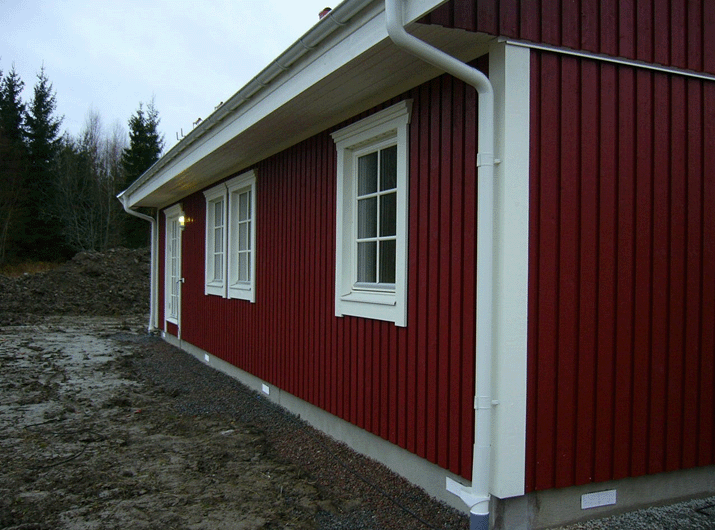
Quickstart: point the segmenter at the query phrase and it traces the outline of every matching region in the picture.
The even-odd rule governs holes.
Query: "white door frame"
[[[181,339],[181,295],[183,279],[182,274],[182,231],[179,220],[183,215],[181,204],[177,204],[164,211],[165,217],[165,265],[164,316],[164,331],[167,332],[167,323],[174,323],[178,329],[178,338]]]

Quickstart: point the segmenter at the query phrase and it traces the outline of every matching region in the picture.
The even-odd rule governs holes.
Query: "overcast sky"
[[[62,130],[75,135],[82,129],[90,107],[98,112],[107,131],[118,120],[127,130],[127,121],[141,102],[149,102],[153,95],[161,120],[160,128],[165,135],[167,149],[176,143],[176,134],[181,128],[187,134],[196,118],[206,118],[221,101],[225,101],[318,22],[318,13],[325,7],[338,5],[338,0],[264,0],[112,0],[0,0],[0,69],[5,75],[13,65],[25,84],[23,100],[29,103],[38,72],[43,65],[56,93],[58,115],[64,116]]]

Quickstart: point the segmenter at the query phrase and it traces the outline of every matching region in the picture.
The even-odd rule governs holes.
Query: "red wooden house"
[[[346,0],[205,120],[120,196],[127,210],[152,207],[154,256],[151,325],[162,330],[166,339],[235,376],[337,438],[374,457],[447,502],[471,511],[473,527],[537,528],[668,500],[715,493],[715,3],[705,0],[449,0]]]

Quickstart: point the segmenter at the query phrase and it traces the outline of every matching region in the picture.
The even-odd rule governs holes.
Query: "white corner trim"
[[[495,102],[495,154],[502,162],[495,167],[494,282],[495,316],[494,333],[493,398],[500,403],[493,408],[492,447],[492,493],[501,499],[524,494],[526,457],[527,314],[528,306],[529,193],[530,115],[530,50],[497,42],[490,50],[490,78],[494,86]]]

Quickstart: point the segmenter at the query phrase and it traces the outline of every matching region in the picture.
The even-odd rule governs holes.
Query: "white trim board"
[[[529,200],[529,178],[530,50],[496,42],[490,49],[490,79],[494,87],[495,101],[495,154],[502,161],[495,167],[494,272],[494,292],[495,306],[493,342],[495,354],[492,369],[493,399],[499,403],[493,408],[492,429],[492,493],[500,498],[523,495],[525,486],[526,446],[527,323],[528,298]]]

